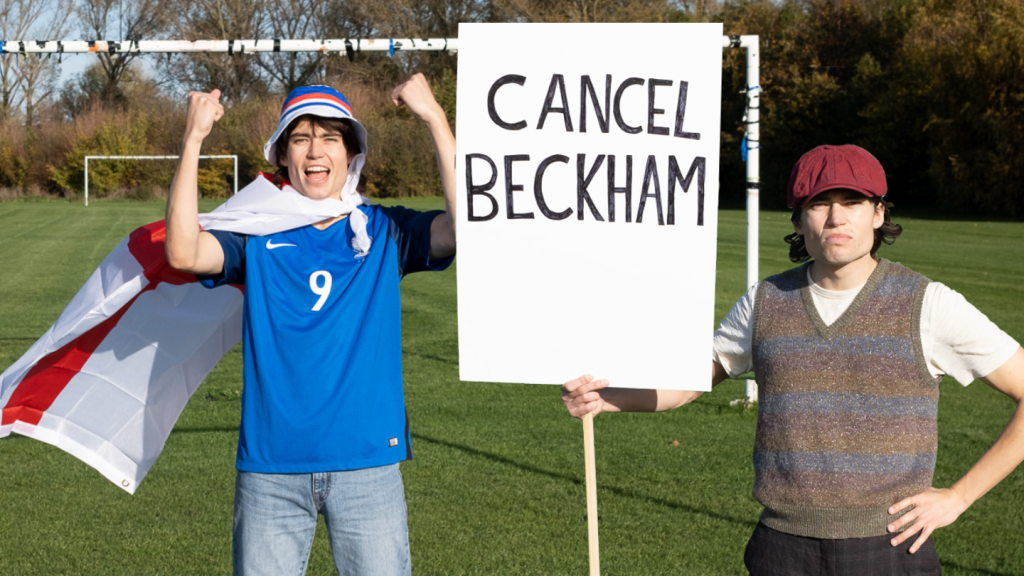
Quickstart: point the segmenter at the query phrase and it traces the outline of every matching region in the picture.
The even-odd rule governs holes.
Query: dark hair
[[[883,242],[888,245],[892,245],[903,230],[900,225],[891,223],[890,218],[890,210],[894,205],[881,198],[873,197],[868,199],[873,203],[876,210],[880,203],[884,208],[884,218],[883,223],[879,228],[874,230],[874,241],[870,253],[873,258]],[[790,246],[789,257],[792,262],[796,263],[808,261],[811,257],[807,251],[803,236],[795,232],[783,238]],[[790,219],[794,224],[799,222],[803,207],[793,209]]]
[[[279,136],[274,145],[278,165],[274,177],[274,183],[280,186],[288,177],[287,169],[281,165],[281,159],[286,156],[290,136],[302,121],[309,121],[311,127],[327,132],[341,133],[342,141],[347,152],[351,156],[360,153],[360,145],[355,130],[347,119],[322,117],[313,115],[303,115],[294,119]]]

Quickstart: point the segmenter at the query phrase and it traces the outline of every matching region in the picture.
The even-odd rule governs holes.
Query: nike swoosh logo
[[[273,244],[272,240],[268,239],[266,246],[267,249],[270,250],[281,247],[285,247],[289,246],[294,247],[297,245],[288,243]]]

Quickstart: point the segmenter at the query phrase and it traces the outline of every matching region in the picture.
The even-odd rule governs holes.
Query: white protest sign
[[[461,24],[459,31],[457,146],[458,319],[461,380],[560,384],[588,371],[618,387],[710,390],[717,224],[722,48],[722,24]]]

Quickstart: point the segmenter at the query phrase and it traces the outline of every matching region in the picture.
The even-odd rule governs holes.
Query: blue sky
[[[71,80],[73,76],[82,72],[96,61],[97,56],[93,53],[81,54],[70,54],[64,53],[60,68],[59,84],[62,86],[67,82]],[[134,61],[142,64],[143,68],[147,77],[153,69],[154,59],[154,55],[144,55]]]
[[[74,75],[83,71],[95,61],[96,56],[93,54],[64,54],[61,65],[60,79],[60,83],[63,84],[69,80]]]

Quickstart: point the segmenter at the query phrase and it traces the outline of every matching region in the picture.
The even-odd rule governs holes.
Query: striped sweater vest
[[[826,327],[813,303],[807,279],[808,264],[766,279],[757,289],[753,317],[753,360],[760,397],[754,453],[754,497],[765,506],[760,521],[770,528],[795,535],[834,539],[885,535],[887,525],[906,510],[890,516],[886,509],[901,499],[931,487],[937,447],[937,410],[940,378],[931,377],[924,360],[920,335],[921,308],[928,279],[900,265],[882,259],[848,309],[832,324]]]

